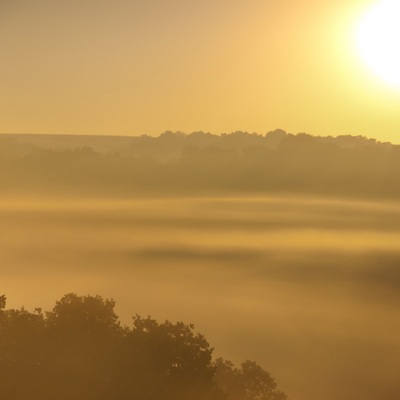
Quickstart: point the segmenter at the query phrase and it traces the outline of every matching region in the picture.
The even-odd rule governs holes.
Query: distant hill
[[[245,193],[254,194],[277,192],[304,193],[327,195],[400,198],[400,146],[360,136],[343,135],[335,137],[313,136],[303,133],[294,135],[278,129],[264,135],[239,131],[221,135],[199,132],[188,134],[166,131],[156,138],[145,135],[136,137],[120,136],[0,134],[0,183],[4,192],[36,192],[127,195],[180,194],[188,195]]]
[[[389,149],[395,146],[388,142],[382,142],[362,136],[342,135],[336,137],[328,136],[313,136],[303,133],[295,135],[286,132],[279,128],[264,135],[239,131],[227,134],[215,135],[210,133],[198,132],[187,134],[176,132],[166,131],[157,137],[145,135],[139,136],[119,136],[85,135],[49,134],[0,134],[0,149],[7,147],[17,147],[21,150],[29,151],[33,149],[45,149],[62,150],[89,147],[99,153],[118,152],[125,154],[148,155],[156,154],[163,158],[167,155],[179,155],[185,146],[197,146],[202,148],[210,146],[216,146],[224,148],[234,148],[240,151],[249,146],[261,146],[270,149],[277,149],[282,142],[295,138],[305,140],[314,140],[324,143],[332,143],[344,148],[351,148],[373,146]]]

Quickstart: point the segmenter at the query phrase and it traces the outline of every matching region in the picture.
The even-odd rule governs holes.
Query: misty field
[[[398,375],[400,368],[400,321],[398,317],[400,302],[400,204],[395,202],[375,202],[282,196],[276,197],[120,199],[70,199],[16,198],[2,199],[0,205],[0,245],[1,291],[8,295],[7,307],[51,308],[56,299],[69,292],[81,294],[99,294],[116,299],[118,313],[128,325],[132,311],[159,319],[181,320],[194,323],[197,330],[205,334],[214,347],[215,356],[221,355],[236,362],[246,359],[255,360],[272,373],[280,386],[292,400],[368,400],[377,399],[394,400],[400,398]]]

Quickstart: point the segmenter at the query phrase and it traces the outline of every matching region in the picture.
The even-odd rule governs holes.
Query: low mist
[[[398,371],[400,366],[399,310],[400,260],[400,210],[398,202],[288,195],[284,196],[232,197],[107,198],[79,197],[72,198],[7,196],[1,200],[0,255],[2,290],[8,297],[7,306],[51,309],[55,300],[67,293],[96,294],[115,299],[117,311],[124,323],[129,324],[134,313],[159,319],[194,323],[197,330],[205,334],[213,347],[215,357],[222,356],[237,362],[247,359],[254,360],[273,373],[280,387],[292,399],[358,400],[399,399]]]

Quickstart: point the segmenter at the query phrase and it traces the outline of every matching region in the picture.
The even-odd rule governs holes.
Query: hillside
[[[166,132],[157,137],[144,136],[136,137],[49,135],[0,135],[0,182],[4,191],[55,192],[126,195],[181,194],[189,195],[245,193],[249,194],[282,192],[344,196],[400,198],[400,187],[397,183],[400,170],[400,146],[381,142],[360,136],[316,137],[302,133],[294,135],[281,130],[275,130],[264,135],[242,132],[218,135],[200,132],[189,134]]]

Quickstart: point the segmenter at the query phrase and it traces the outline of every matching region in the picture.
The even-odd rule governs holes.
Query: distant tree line
[[[281,192],[351,196],[400,198],[398,179],[400,172],[400,146],[385,143],[359,136],[315,137],[303,133],[295,135],[277,130],[264,135],[242,132],[236,132],[219,136],[201,132],[189,134],[166,132],[157,137],[144,136],[127,138],[76,137],[76,143],[86,145],[74,147],[71,137],[49,139],[26,135],[20,138],[16,135],[0,136],[0,183],[4,191],[35,191],[89,194],[141,195],[146,194],[176,194],[269,193]]]
[[[122,326],[114,311],[115,301],[96,296],[79,296],[75,294],[67,294],[57,302],[52,311],[44,312],[38,307],[33,313],[23,309],[6,309],[6,296],[0,296],[0,398],[10,400],[130,400],[287,400],[286,395],[277,389],[277,384],[270,374],[254,362],[246,361],[237,369],[231,362],[221,359],[213,360],[211,347],[203,335],[194,332],[193,326],[182,323],[158,322],[151,318],[133,317],[133,327]]]

